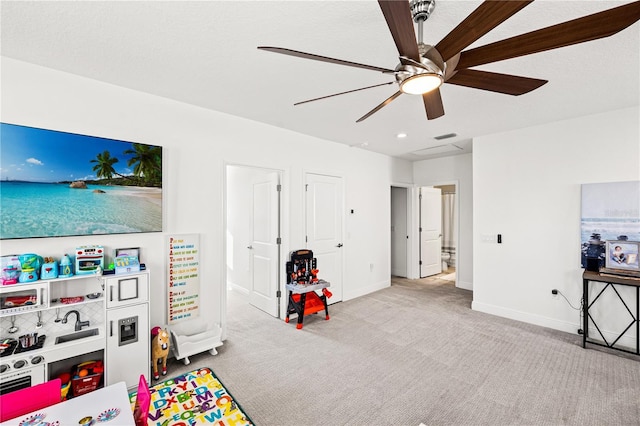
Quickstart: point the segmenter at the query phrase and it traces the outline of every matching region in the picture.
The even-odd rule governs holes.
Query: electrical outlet
[[[554,299],[558,299],[558,291],[557,289],[553,289],[551,290],[552,298]]]

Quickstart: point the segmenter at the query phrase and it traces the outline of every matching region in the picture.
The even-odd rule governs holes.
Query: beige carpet
[[[580,336],[569,334],[475,312],[470,309],[472,294],[441,280],[418,280],[394,279],[391,287],[356,299],[330,306],[330,321],[319,315],[308,316],[301,331],[244,303],[231,302],[229,311],[228,338],[216,357],[204,354],[193,357],[189,367],[171,362],[168,378],[199,365],[211,367],[257,425],[271,426],[338,425],[540,425],[638,425],[640,417],[640,357],[594,348],[582,349]]]

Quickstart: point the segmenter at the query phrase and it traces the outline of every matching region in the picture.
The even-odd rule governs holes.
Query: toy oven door
[[[45,297],[47,286],[44,284],[20,284],[12,288],[2,287],[0,294],[0,313],[4,315],[24,312],[45,307],[43,305],[46,299]]]

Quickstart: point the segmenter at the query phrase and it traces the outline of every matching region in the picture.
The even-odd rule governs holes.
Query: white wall
[[[389,285],[390,265],[389,217],[390,213],[390,186],[392,182],[405,180],[410,163],[220,113],[2,57],[1,118],[2,122],[164,146],[165,232],[161,233],[36,239],[32,240],[2,240],[1,254],[31,252],[58,257],[77,245],[98,243],[110,247],[140,246],[145,260],[152,273],[151,325],[165,323],[164,234],[200,233],[201,291],[204,319],[222,322],[222,311],[224,267],[223,188],[225,162],[284,170],[283,193],[287,210],[284,214],[283,249],[285,255],[293,248],[304,247],[303,176],[304,171],[331,172],[343,177],[345,184],[344,300],[349,299]],[[348,214],[349,209],[355,209],[355,215]],[[369,263],[375,264],[370,272]]]
[[[577,308],[582,294],[580,259],[580,190],[583,183],[627,181],[640,179],[640,110],[636,107],[612,112],[553,123],[474,139],[473,155],[474,267],[474,309],[498,315],[575,333],[579,324],[579,312],[570,308],[563,298],[553,299],[550,290],[557,287]],[[494,235],[499,233],[503,235],[503,244],[481,242],[481,235]],[[614,317],[620,309],[612,304],[607,314]]]
[[[459,240],[456,253],[457,263],[457,286],[469,290],[474,290],[473,267],[474,262],[473,245],[473,207],[474,191],[472,154],[461,155],[421,161],[414,163],[413,172],[413,179],[416,186],[430,186],[457,183],[457,196],[459,212],[458,219],[458,236]]]

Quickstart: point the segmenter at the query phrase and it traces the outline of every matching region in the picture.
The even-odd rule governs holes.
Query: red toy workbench
[[[328,312],[327,299],[328,290],[326,288],[331,284],[319,279],[317,283],[308,285],[302,284],[286,284],[289,296],[287,312],[285,322],[289,323],[289,318],[290,314],[297,313],[298,316],[296,328],[300,330],[303,326],[303,320],[305,315],[314,314],[324,309],[326,315],[325,319],[329,321],[330,317]],[[323,294],[319,295],[315,290],[321,290]]]
[[[328,313],[327,298],[331,297],[331,293],[325,288],[330,286],[329,282],[318,279],[317,261],[311,250],[304,249],[295,251],[290,254],[290,260],[286,265],[287,278],[288,302],[287,312],[285,322],[289,322],[289,316],[295,312],[298,316],[297,329],[303,328],[303,320],[305,315],[313,314],[325,309],[326,321],[330,318]],[[321,290],[321,295],[315,292]]]

